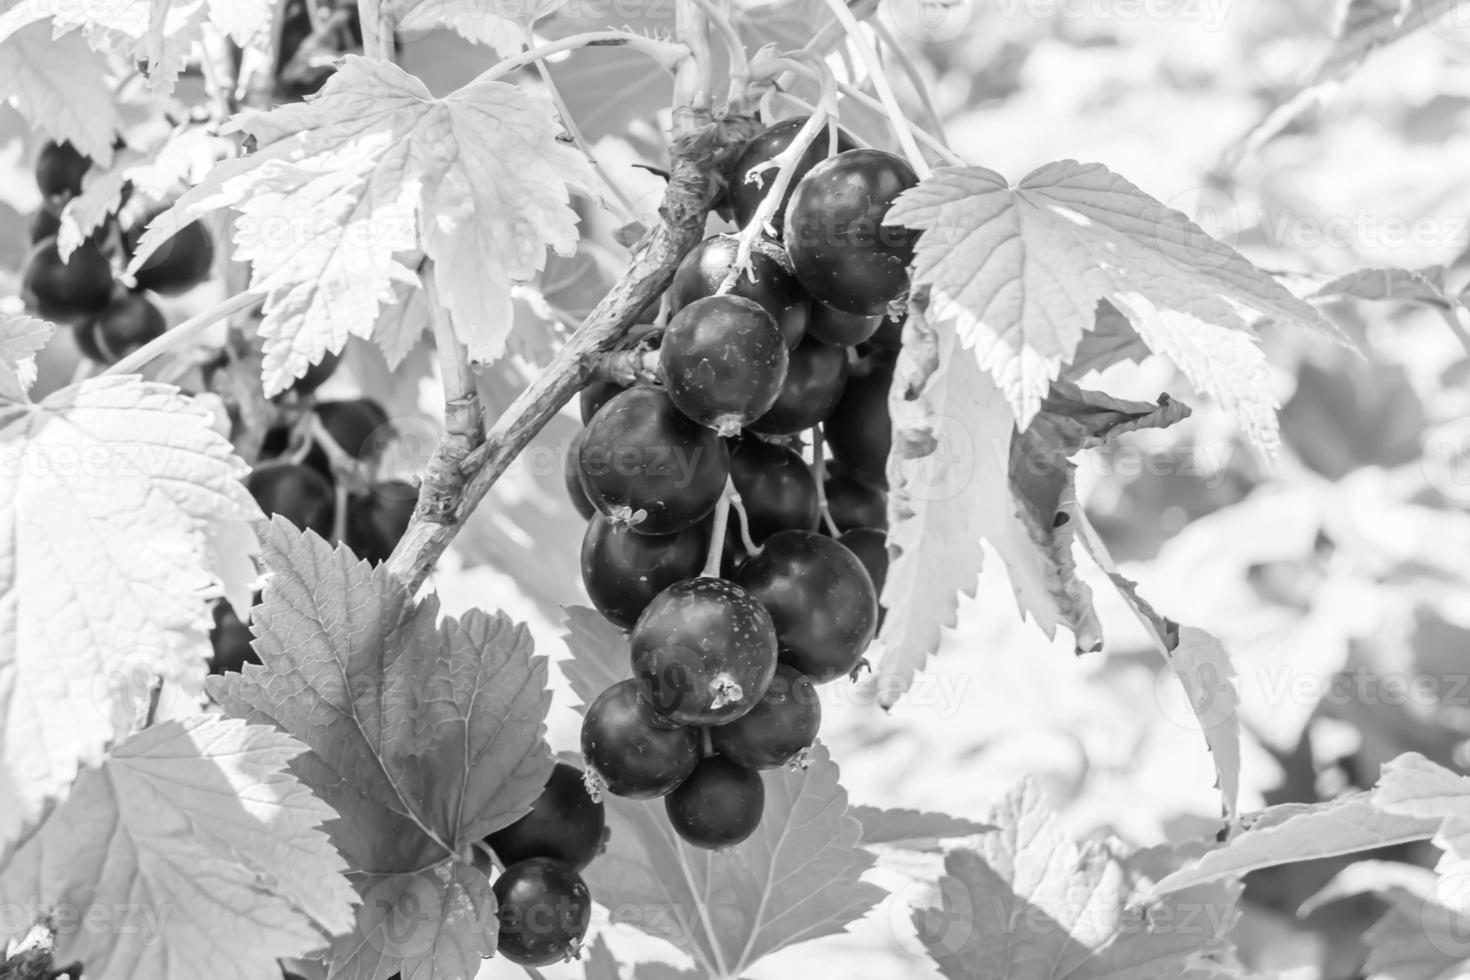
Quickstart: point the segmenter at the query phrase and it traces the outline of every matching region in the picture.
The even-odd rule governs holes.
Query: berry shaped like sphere
[[[902,192],[917,185],[917,177],[910,166],[897,156],[871,148],[846,151],[816,166],[797,186],[787,212],[784,238],[797,279],[816,300],[842,312],[873,317],[885,313],[889,304],[909,289],[908,269],[918,234],[913,230],[883,225],[890,207]]]
[[[789,364],[785,339],[772,316],[754,300],[727,294],[699,299],[679,311],[668,324],[660,349],[660,366],[670,399],[688,418],[725,436],[737,435],[742,428],[767,412],[780,394]]]
[[[701,577],[674,584],[654,598],[635,625],[632,635],[632,666],[643,695],[658,715],[678,724],[706,726],[732,721],[749,711],[765,696],[777,664],[777,636],[770,614],[745,589],[721,578]]]
[[[791,273],[784,250],[775,243],[762,239],[757,242],[750,255],[750,270],[742,273],[736,278],[728,294],[756,301],[774,318],[788,348],[794,348],[805,333],[811,309],[810,299]],[[669,291],[672,312],[676,313],[694,301],[717,295],[738,255],[739,237],[730,235],[715,235],[699,244],[686,256],[677,269]]]

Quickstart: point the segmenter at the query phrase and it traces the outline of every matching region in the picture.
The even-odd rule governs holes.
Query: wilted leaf
[[[11,909],[74,910],[56,936],[55,963],[84,962],[89,975],[144,980],[183,974],[248,979],[278,971],[275,958],[305,954],[321,946],[325,935],[348,928],[355,896],[343,874],[344,864],[320,826],[338,815],[285,769],[305,748],[300,742],[272,729],[214,716],[197,715],[145,729],[119,745],[99,768],[83,771],[68,799],[9,858],[0,877],[0,897]],[[98,929],[98,911],[119,917]]]
[[[172,387],[125,377],[100,377],[56,392],[37,404],[0,403],[0,442],[11,462],[0,477],[0,622],[0,840],[8,840],[46,801],[64,792],[81,764],[98,764],[105,744],[129,726],[150,678],[159,677],[191,695],[199,694],[209,655],[209,594],[248,594],[255,540],[249,524],[260,512],[240,481],[248,470],[198,407]]]

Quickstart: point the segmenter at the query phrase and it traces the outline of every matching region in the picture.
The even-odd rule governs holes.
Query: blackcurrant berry
[[[730,457],[731,478],[740,496],[749,524],[749,534],[756,544],[780,530],[813,530],[820,514],[816,482],[810,468],[799,454],[788,448],[748,437],[735,444]]]
[[[88,240],[73,251],[65,263],[61,260],[57,242],[53,237],[38,243],[28,257],[23,280],[23,289],[28,305],[43,317],[60,322],[73,322],[94,316],[106,307],[112,294],[114,285],[111,266],[96,244]]]
[[[195,221],[185,226],[153,252],[134,275],[138,288],[150,290],[166,295],[177,295],[188,291],[208,279],[214,256],[214,245],[212,235],[202,223]],[[165,209],[160,208],[150,212],[124,230],[123,240],[125,253],[129,258],[134,254],[148,224]]]
[[[889,565],[889,556],[887,548],[887,537],[883,530],[873,527],[860,527],[848,531],[836,539],[838,543],[849,549],[863,565],[873,583],[876,595],[881,599],[882,592]],[[880,620],[882,611],[880,607]]]
[[[134,293],[125,292],[116,295],[108,305],[97,316],[94,323],[96,345],[105,363],[111,364],[136,351],[165,332],[167,324],[160,310],[145,297]]]
[[[539,856],[511,865],[494,881],[493,890],[498,909],[499,931],[496,950],[514,964],[534,967],[545,966],[572,958],[577,952],[590,924],[592,901],[589,890],[577,871],[568,864]]]
[[[381,405],[371,399],[359,398],[350,400],[317,402],[314,409],[324,428],[341,449],[359,461],[367,461],[380,455],[390,435],[388,415]]]
[[[563,463],[563,476],[568,495],[578,513],[585,519],[590,519],[598,512],[588,495],[583,483],[579,465],[581,448],[585,435],[585,430],[579,430],[568,445],[568,450]]]
[[[107,359],[98,345],[96,325],[95,320],[85,320],[73,324],[73,336],[78,349],[81,354],[96,363],[107,363]]]
[[[370,483],[367,493],[349,497],[343,541],[360,557],[374,565],[387,560],[408,528],[417,503],[417,489],[411,484],[400,479]]]
[[[772,316],[783,335],[788,349],[794,348],[806,331],[811,302],[787,267],[784,251],[780,246],[763,240],[751,252],[751,272],[742,273],[727,294],[749,299],[759,304]],[[675,314],[691,303],[717,294],[738,253],[738,237],[717,234],[696,246],[679,265],[670,288],[671,309]]]
[[[584,536],[581,552],[582,581],[593,604],[612,624],[630,630],[648,605],[661,591],[676,583],[697,576],[704,564],[708,545],[709,528],[702,524],[671,535],[641,535],[598,514],[591,519]]]
[[[220,674],[229,671],[240,671],[244,663],[260,664],[261,660],[252,645],[253,635],[249,627],[239,619],[234,610],[228,602],[221,600],[215,603],[213,611],[214,624],[209,634],[213,651],[209,663],[209,673]]]
[[[63,201],[81,193],[83,179],[91,165],[91,160],[79,152],[68,142],[49,141],[43,146],[36,160],[35,177],[38,188],[45,197],[53,201]]]
[[[749,838],[759,825],[765,802],[764,782],[758,772],[740,766],[719,756],[711,756],[702,760],[687,780],[665,798],[665,807],[670,825],[683,840],[696,847],[712,850],[731,847]]]
[[[265,513],[284,516],[301,530],[309,529],[326,539],[332,534],[335,515],[335,498],[332,484],[320,474],[304,465],[288,463],[271,463],[257,466],[245,480],[245,484]]]
[[[724,435],[732,435],[770,409],[782,389],[789,361],[784,339],[773,318],[755,301],[730,295],[702,298],[681,309],[670,321],[660,348],[660,365],[669,396],[682,413]]]
[[[785,380],[773,406],[749,426],[752,431],[768,435],[790,435],[806,430],[826,419],[840,399],[848,377],[848,362],[846,349],[833,346],[808,336],[791,352]]]
[[[564,863],[579,871],[589,865],[601,848],[605,829],[605,809],[603,803],[592,799],[587,791],[582,770],[558,761],[541,795],[533,802],[531,811],[509,826],[487,836],[485,840],[506,867],[533,858],[550,858]]]
[[[796,187],[787,213],[784,237],[797,279],[814,299],[842,311],[872,316],[885,313],[888,304],[903,294],[909,285],[908,270],[917,236],[911,229],[885,227],[883,222],[895,198],[918,183],[914,170],[901,158],[876,149],[849,150],[817,165]]]
[[[579,405],[582,421],[584,426],[608,400],[628,389],[616,382],[599,380],[590,382],[587,386],[583,388],[579,396]]]
[[[327,351],[320,361],[308,366],[305,373],[291,384],[288,390],[299,396],[307,396],[313,393],[334,374],[340,361],[340,356]]]
[[[664,391],[641,385],[619,394],[604,405],[587,426],[579,454],[580,478],[590,500],[605,514],[643,534],[667,534],[680,532],[703,520],[714,510],[728,478],[728,452],[723,441],[711,430],[696,423],[678,409]]]
[[[840,311],[821,303],[814,303],[812,315],[809,324],[809,334],[825,342],[841,347],[853,346],[871,338],[883,323],[884,317],[880,315],[871,316]]]
[[[878,363],[867,375],[849,377],[840,401],[823,426],[823,434],[832,451],[832,455],[850,476],[875,488],[887,489],[886,469],[892,440],[892,424],[888,404],[888,398],[893,376],[892,368]]]
[[[785,531],[768,538],[761,552],[743,564],[734,578],[771,613],[780,646],[780,660],[821,683],[851,673],[872,641],[877,619],[877,600],[872,580],[856,556],[834,540],[811,532]]]
[[[835,465],[829,465],[825,488],[828,511],[839,530],[844,532],[865,527],[886,530],[888,526],[887,495],[882,491],[851,477]]]
[[[657,714],[679,724],[709,726],[730,721],[749,711],[765,695],[777,663],[777,635],[770,615],[746,590],[724,579],[701,577],[679,582],[655,596],[638,620],[632,632],[632,666],[645,698]]]
[[[297,431],[291,424],[281,424],[268,429],[262,441],[260,452],[260,459],[271,460],[296,455],[302,447],[300,443],[292,443]],[[330,460],[325,450],[315,440],[305,440],[305,451],[298,460],[287,459],[286,461],[298,461],[319,473],[329,481],[334,479]]]
[[[782,663],[778,668],[764,698],[746,715],[730,723],[710,729],[712,747],[722,758],[748,769],[769,769],[782,767],[796,760],[816,740],[821,720],[821,706],[813,679]]]
[[[609,792],[614,795],[636,799],[653,799],[669,793],[691,773],[699,760],[701,738],[695,729],[675,726],[656,716],[651,705],[644,699],[638,681],[630,679],[611,686],[588,707],[581,731],[581,749],[588,766],[596,772]]]
[[[59,213],[43,206],[33,213],[28,222],[27,229],[27,240],[32,246],[45,239],[56,236],[60,230],[61,222]]]
[[[732,216],[736,224],[743,227],[749,223],[778,172],[775,167],[752,173],[760,166],[773,158],[788,147],[807,120],[805,116],[787,119],[772,125],[747,143],[736,160],[730,194]],[[794,188],[809,171],[828,156],[831,145],[830,132],[823,131],[809,146],[797,163],[783,201],[777,208],[771,220],[772,226],[779,233],[783,227],[786,210]],[[853,149],[857,146],[840,127],[837,132],[837,153]]]

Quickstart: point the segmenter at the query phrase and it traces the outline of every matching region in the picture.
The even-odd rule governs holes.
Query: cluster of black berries
[[[887,401],[902,326],[904,297],[914,234],[881,225],[894,198],[917,181],[908,164],[886,152],[855,148],[842,136],[829,159],[825,137],[808,149],[773,223],[782,233],[758,241],[749,270],[731,278],[740,240],[723,234],[707,239],[682,262],[667,295],[669,322],[657,333],[658,383],[629,387],[598,381],[582,392],[584,425],[568,458],[568,488],[588,524],[581,555],[583,582],[595,606],[609,621],[630,632],[632,677],[609,688],[588,708],[580,738],[595,790],[636,799],[663,798],[670,825],[691,845],[712,849],[736,845],[757,829],[765,802],[761,771],[800,763],[817,736],[821,712],[815,686],[856,672],[879,622],[878,595],[887,570],[885,468],[890,440]],[[741,226],[750,222],[775,174],[762,166],[789,145],[805,120],[791,118],[756,136],[741,153],[726,209]],[[802,433],[818,429],[807,460]],[[834,462],[824,464],[823,440]]]
[[[189,224],[152,254],[136,275],[136,287],[126,290],[114,278],[114,266],[127,266],[148,223],[165,208],[131,200],[130,188],[125,187],[123,205],[62,261],[58,240],[62,209],[79,194],[92,161],[67,143],[46,143],[36,161],[35,178],[45,201],[28,222],[29,247],[23,277],[23,293],[29,308],[46,319],[72,325],[79,350],[93,361],[111,365],[165,332],[166,319],[147,294],[181,295],[209,277],[214,252],[211,234],[199,223]]]
[[[372,477],[392,430],[387,411],[372,399],[318,400],[313,393],[336,369],[337,357],[328,355],[273,404],[281,420],[267,431],[260,448],[260,458],[244,482],[265,514],[284,516],[303,531],[309,529],[328,540],[341,539],[359,557],[376,564],[387,559],[408,527],[417,501],[417,489],[407,481]],[[259,661],[250,645],[251,631],[238,619],[227,602],[215,606],[212,670],[217,673]]]

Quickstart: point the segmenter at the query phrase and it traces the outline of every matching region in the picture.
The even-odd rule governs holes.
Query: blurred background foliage
[[[1196,408],[1185,424],[1126,437],[1121,448],[1079,460],[1084,502],[1124,570],[1163,614],[1218,634],[1237,661],[1245,729],[1242,807],[1323,799],[1374,783],[1381,762],[1407,750],[1462,769],[1470,764],[1470,380],[1465,310],[1347,300],[1326,307],[1362,348],[1362,358],[1302,335],[1266,331],[1282,410],[1284,452],[1263,460],[1218,408],[1198,399],[1161,359],[1118,367],[1091,386],[1142,399],[1167,390]],[[905,34],[891,9],[881,13],[926,79],[953,148],[1014,181],[1054,158],[1102,162],[1303,289],[1360,268],[1440,266],[1450,296],[1470,282],[1470,29],[1427,28],[1372,56],[1258,146],[1242,142],[1255,125],[1299,92],[1329,54],[1341,10],[1329,0],[956,0],[957,35],[931,44]],[[1038,777],[1077,835],[1113,834],[1142,846],[1214,835],[1219,815],[1210,759],[1182,692],[1104,580],[1093,581],[1110,642],[1100,655],[1074,659],[1069,636],[1049,642],[1019,615],[997,561],[907,700],[885,715],[863,687],[831,691],[823,729],[854,801],[977,816],[1022,773]],[[663,162],[661,119],[669,81],[615,52],[587,50],[556,66],[557,81],[634,212],[610,216],[585,207],[591,233],[576,258],[554,260],[518,310],[515,357],[480,372],[490,411],[504,405],[566,329],[594,303],[626,255],[613,234],[623,217],[645,216],[658,200],[659,178],[634,164]],[[531,623],[544,650],[561,657],[559,606],[581,601],[577,559],[581,529],[561,489],[562,453],[576,426],[570,412],[551,426],[477,514],[434,580],[449,609],[499,606]],[[1237,939],[1244,964],[1265,974],[1304,979],[1361,976],[1364,929],[1384,911],[1375,898],[1335,903],[1299,918],[1297,908],[1341,867],[1329,860],[1252,875]],[[938,858],[886,857],[876,872],[896,895],[848,935],[786,951],[761,964],[755,976],[932,977],[903,910]],[[422,464],[434,438],[439,394],[422,348],[391,378],[375,351],[359,346],[331,385],[373,392],[395,415],[403,470]],[[0,295],[14,294],[27,217],[38,204],[27,172],[36,139],[9,109],[0,107]],[[486,68],[488,53],[440,33],[404,39],[403,62],[442,92]],[[824,11],[821,4],[795,0],[739,11],[747,41],[804,42]],[[609,24],[664,30],[670,10],[651,1],[571,7],[550,21],[550,34]],[[40,390],[66,384],[78,366],[61,338],[46,354]],[[628,928],[613,930],[613,946],[637,958],[665,955]],[[551,733],[557,747],[573,746],[577,720],[560,696]],[[881,122],[858,114],[843,119],[861,134],[882,139]],[[922,120],[920,99],[895,69],[900,98]],[[1432,863],[1433,854],[1400,847],[1389,858]],[[576,965],[546,971],[548,976],[580,976]]]

